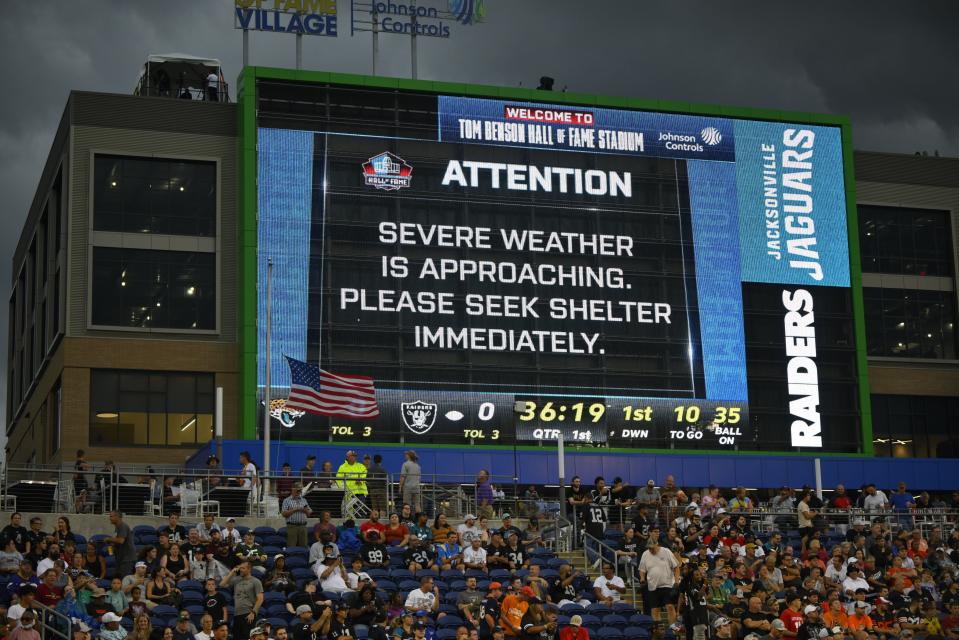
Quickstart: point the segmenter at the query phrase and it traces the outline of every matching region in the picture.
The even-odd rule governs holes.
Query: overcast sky
[[[487,23],[468,27],[453,25],[451,40],[419,38],[419,76],[423,79],[531,87],[541,75],[550,75],[572,91],[667,100],[846,114],[852,117],[855,148],[910,153],[923,149],[959,156],[959,48],[955,37],[959,6],[954,0],[913,2],[765,2],[650,0],[487,0]],[[231,83],[242,66],[241,32],[233,29],[233,0],[54,0],[47,2],[6,2],[0,15],[0,51],[7,62],[0,111],[0,183],[6,232],[0,235],[0,282],[8,299],[12,254],[70,89],[131,93],[142,62],[149,53],[182,52],[219,58]],[[350,35],[350,0],[339,0],[339,38],[305,37],[304,68],[357,73],[371,72],[370,34]],[[295,38],[283,34],[252,34],[252,64],[293,67]],[[385,35],[380,37],[380,74],[410,77],[409,38]],[[0,368],[0,389],[6,390],[6,366]],[[0,335],[6,336],[6,313],[0,314]],[[444,0],[420,0],[420,4],[443,5]]]

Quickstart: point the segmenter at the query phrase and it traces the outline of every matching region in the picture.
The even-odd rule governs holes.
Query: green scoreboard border
[[[861,418],[861,453],[855,454],[802,452],[740,451],[711,452],[721,455],[872,456],[874,452],[866,354],[861,265],[852,150],[851,123],[848,117],[824,114],[770,110],[558,92],[358,75],[249,66],[242,70],[237,83],[237,100],[239,111],[239,226],[239,395],[237,436],[243,439],[257,439],[257,156],[256,89],[258,79],[427,92],[442,95],[482,97],[685,114],[841,127],[853,311]],[[703,450],[657,449],[608,449],[611,452],[704,454]],[[426,447],[461,446],[457,445],[418,445]],[[540,447],[517,445],[517,448],[536,449]]]

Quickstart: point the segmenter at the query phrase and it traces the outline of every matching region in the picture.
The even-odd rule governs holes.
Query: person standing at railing
[[[422,509],[421,494],[421,481],[422,471],[418,461],[418,457],[415,451],[411,450],[404,451],[405,460],[400,470],[399,491],[402,497],[402,502],[411,506],[414,513],[419,513]]]
[[[350,450],[346,453],[345,461],[341,464],[336,473],[336,482],[338,487],[346,489],[347,497],[351,495],[356,497],[366,503],[369,501],[368,490],[366,480],[368,472],[367,467],[357,460],[357,455],[355,451]]]
[[[133,573],[137,555],[131,528],[123,520],[123,514],[119,511],[111,511],[109,518],[114,528],[114,535],[105,539],[105,542],[113,547],[116,560],[116,576],[122,578]]]
[[[892,493],[889,500],[897,517],[900,527],[904,528],[911,529],[913,525],[913,519],[910,514],[911,510],[916,508],[916,502],[914,496],[906,490],[906,482],[899,481],[897,491]]]
[[[477,512],[480,517],[492,518],[494,512],[493,508],[494,498],[492,485],[490,481],[489,472],[482,468],[477,475],[475,496],[476,500]]]
[[[302,487],[298,482],[293,484],[290,490],[290,495],[283,500],[281,509],[282,515],[286,521],[287,547],[308,547],[306,523],[311,514],[312,510],[307,501],[302,495]]]
[[[367,480],[369,492],[370,508],[378,509],[382,512],[386,512],[388,508],[387,501],[387,487],[388,475],[387,471],[382,464],[382,456],[379,454],[375,454],[372,459],[372,464],[368,467]]]

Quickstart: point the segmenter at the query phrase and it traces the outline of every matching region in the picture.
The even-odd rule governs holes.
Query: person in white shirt
[[[256,467],[253,463],[249,452],[243,450],[239,457],[242,468],[241,477],[239,478],[240,486],[246,489],[253,489],[257,484],[257,471]]]
[[[206,78],[207,88],[207,101],[219,101],[219,77],[215,72],[211,71]]]
[[[61,558],[60,549],[59,545],[55,543],[51,543],[48,548],[47,556],[38,562],[36,575],[41,576],[48,570],[53,568],[56,561]],[[69,565],[64,558],[64,570],[68,569]]]
[[[342,563],[342,558],[338,557],[329,557],[316,565],[315,572],[320,582],[320,590],[340,593],[350,590],[347,583],[348,575]]]
[[[854,595],[857,589],[861,589],[870,590],[870,585],[863,577],[857,562],[853,562],[852,558],[847,568],[847,576],[842,583],[842,588],[844,593],[851,597]]]
[[[213,617],[209,614],[204,614],[201,618],[201,628],[195,635],[195,640],[212,640],[213,636]]]
[[[866,487],[865,495],[863,499],[863,508],[867,511],[883,511],[889,508],[889,502],[884,492],[877,490],[875,484],[871,484]]]
[[[598,600],[609,605],[620,600],[622,595],[626,590],[623,579],[615,575],[615,571],[613,565],[604,562],[603,569],[603,574],[594,581],[594,592]]]
[[[485,572],[487,568],[486,562],[487,558],[487,552],[481,545],[481,539],[477,536],[472,539],[470,546],[465,549],[463,553],[463,557],[464,563],[467,569],[477,569]]]
[[[350,570],[347,575],[347,580],[349,588],[355,591],[359,590],[363,583],[372,581],[370,575],[362,570],[363,559],[359,556],[355,556],[352,561]]]
[[[847,577],[846,566],[841,556],[833,556],[830,560],[826,568],[824,575],[827,580],[840,585]]]
[[[438,610],[440,601],[438,588],[434,584],[433,578],[428,576],[421,579],[419,588],[410,591],[404,604],[405,611],[416,613],[421,611],[430,614]],[[438,617],[442,617],[444,613],[439,613]]]
[[[680,566],[672,552],[668,549],[660,546],[659,541],[651,536],[647,544],[647,549],[642,556],[638,567],[641,582],[645,582],[653,618],[659,620],[661,607],[665,606],[670,624],[674,622],[676,617],[675,607],[670,597],[671,591],[680,580],[679,571]]]
[[[466,514],[465,518],[465,522],[461,524],[456,528],[460,538],[462,545],[469,545],[474,538],[480,537],[481,533],[479,529],[475,524],[475,516],[472,514]]]
[[[235,518],[227,518],[226,527],[221,530],[221,534],[224,540],[229,541],[234,545],[236,545],[242,542],[242,536],[239,530],[235,528]]]
[[[203,519],[203,523],[197,525],[196,529],[201,540],[208,543],[212,537],[212,533],[214,530],[221,531],[222,536],[222,529],[214,520],[214,516],[210,514],[206,514]]]

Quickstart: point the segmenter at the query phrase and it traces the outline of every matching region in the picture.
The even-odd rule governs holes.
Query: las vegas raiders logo
[[[407,428],[417,434],[421,435],[429,431],[435,423],[437,412],[437,404],[415,401],[416,402],[401,403],[401,411],[403,420]]]

